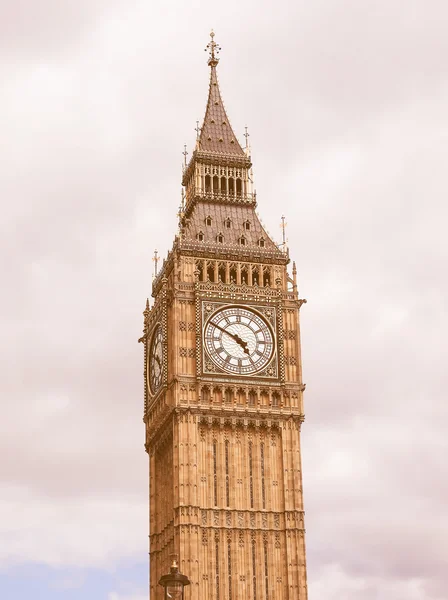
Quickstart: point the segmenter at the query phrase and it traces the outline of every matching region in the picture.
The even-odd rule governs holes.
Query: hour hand
[[[236,341],[243,349],[243,351],[247,354],[249,354],[249,351],[247,347],[247,343],[238,336],[238,334],[234,334],[228,331],[217,324],[213,323],[214,327],[225,333],[230,337]]]
[[[241,339],[237,334],[233,334],[232,337],[234,337],[235,341],[242,347],[243,351],[247,354],[249,354],[249,351],[247,347],[247,342]]]

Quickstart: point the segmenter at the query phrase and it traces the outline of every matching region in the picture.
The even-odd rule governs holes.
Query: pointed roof
[[[199,139],[199,151],[245,156],[245,152],[241,147],[233,131],[226,113],[220,92],[215,65],[211,65],[209,94],[205,116]]]
[[[231,155],[246,156],[233,131],[226,113],[222,99],[219,87],[216,69],[219,60],[217,57],[220,48],[214,41],[214,34],[212,30],[211,35],[211,40],[207,47],[210,53],[210,57],[208,63],[211,69],[208,101],[204,120],[198,142],[200,151]]]

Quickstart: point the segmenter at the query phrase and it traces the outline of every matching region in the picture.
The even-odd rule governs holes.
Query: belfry
[[[307,594],[300,440],[301,425],[304,419],[299,314],[303,301],[298,294],[295,264],[289,275],[289,254],[285,245],[276,245],[257,217],[249,148],[239,144],[224,108],[217,78],[218,48],[212,31],[209,49],[210,85],[205,117],[190,159],[183,172],[183,199],[179,217],[179,232],[152,285],[153,304],[146,303],[143,334],[145,389],[144,414],[150,481],[150,600],[160,600],[165,596],[158,580],[170,570],[172,555],[176,555],[180,572],[189,578],[191,585],[184,591],[187,600],[306,600]]]

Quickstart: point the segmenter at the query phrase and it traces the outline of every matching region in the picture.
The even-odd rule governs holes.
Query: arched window
[[[224,224],[225,228],[230,229],[231,227],[231,220],[230,218],[226,218],[224,222]]]
[[[227,281],[226,280],[226,269],[224,264],[222,263],[219,264],[218,273],[218,281],[223,282]]]
[[[219,233],[217,236],[216,241],[219,243],[223,243],[224,239],[223,235],[221,234],[223,233]]]
[[[242,192],[242,183],[241,179],[238,178],[236,181],[236,192],[237,196],[241,196]]]
[[[231,403],[233,399],[233,392],[231,388],[226,388],[225,391],[225,402],[227,403]]]
[[[256,285],[259,286],[259,271],[257,267],[254,267],[252,271],[252,285]]]
[[[272,395],[272,405],[276,407],[278,407],[280,404],[280,396],[278,392],[274,392]]]
[[[267,391],[265,390],[264,389],[261,393],[261,404],[265,406],[267,406],[269,403],[269,396]]]
[[[198,261],[197,263],[196,261],[196,270],[200,271],[199,272],[199,281],[203,281],[204,280],[203,273],[203,265],[202,261]]]
[[[206,175],[205,178],[205,190],[206,192],[210,192],[211,190],[211,179],[210,175]]]
[[[250,231],[250,223],[249,221],[245,221],[243,224],[243,228],[248,231],[249,229]]]
[[[221,177],[221,191],[222,193],[226,193],[227,191],[227,182],[225,177]]]
[[[219,178],[216,176],[214,176],[213,179],[213,190],[214,192],[218,192],[219,190]]]
[[[215,275],[214,264],[212,263],[208,263],[207,268],[207,280],[213,282],[215,281]]]
[[[213,393],[214,401],[220,403],[222,402],[222,391],[220,387],[216,387],[213,389]]]
[[[241,269],[241,283],[243,284],[247,284],[248,282],[248,269],[247,265],[243,265]]]
[[[228,189],[229,195],[235,196],[235,182],[233,178],[229,178],[228,183]]]
[[[210,388],[207,386],[206,386],[202,388],[202,401],[205,402],[210,402],[211,396],[210,392]]]
[[[230,279],[230,283],[236,283],[237,277],[237,272],[236,267],[235,265],[231,265],[229,273]]]
[[[265,247],[265,242],[264,238],[260,238],[258,241],[259,248],[260,247]]]
[[[239,239],[239,244],[243,246],[245,246],[247,241],[245,237],[243,236],[242,235]]]
[[[200,231],[197,235],[198,242],[199,241],[204,241],[204,235],[202,231]]]
[[[270,287],[271,283],[270,278],[270,273],[268,269],[265,269],[263,275],[263,286],[266,287]]]
[[[205,220],[206,227],[207,226],[211,226],[212,224],[212,220],[211,216],[207,216]]]
[[[252,389],[249,393],[249,405],[253,406],[256,404],[257,396],[256,392],[253,390]]]

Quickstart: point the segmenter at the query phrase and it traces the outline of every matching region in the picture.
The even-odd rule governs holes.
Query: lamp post
[[[172,599],[179,600],[184,600],[184,587],[190,584],[188,577],[179,573],[178,565],[175,557],[170,568],[170,573],[161,577],[158,583],[165,588],[164,600],[168,600]]]

